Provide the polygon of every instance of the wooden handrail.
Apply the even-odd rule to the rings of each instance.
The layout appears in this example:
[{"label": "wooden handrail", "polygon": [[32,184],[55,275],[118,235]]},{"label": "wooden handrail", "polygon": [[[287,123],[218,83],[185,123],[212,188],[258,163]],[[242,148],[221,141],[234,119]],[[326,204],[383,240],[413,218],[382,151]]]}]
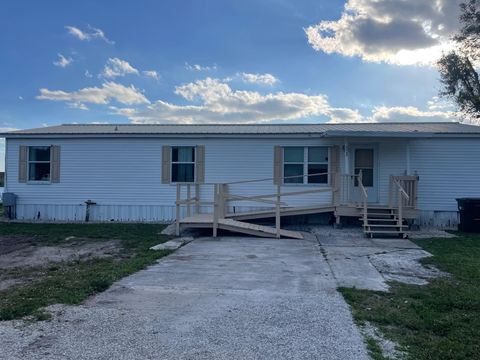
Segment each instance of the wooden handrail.
[{"label": "wooden handrail", "polygon": [[[259,182],[268,181],[272,181],[276,179],[272,177],[269,178],[265,178],[249,180],[238,181],[225,183],[225,184],[230,185],[242,184],[249,183]],[[307,174],[299,175],[285,176],[281,178],[283,179],[287,179],[300,178],[317,176],[321,176],[333,174],[330,172],[324,172],[322,173]]]},{"label": "wooden handrail", "polygon": [[[227,196],[229,197],[224,199],[227,201],[248,201],[264,203],[269,204],[276,204],[276,200],[270,200],[264,199],[261,197],[248,197],[239,195],[235,195],[231,194]],[[285,203],[281,203],[281,205],[288,205]],[[276,194],[275,197],[277,196]]]},{"label": "wooden handrail", "polygon": [[[264,199],[273,198],[277,196],[277,194],[270,194],[262,195],[248,196],[236,195],[230,194],[229,196],[228,194],[228,199],[241,200],[248,200],[257,201],[257,199]],[[316,193],[332,191],[331,190],[330,188],[318,188],[320,189],[315,189],[307,190],[292,192],[281,193],[281,196],[287,196],[305,194]]]},{"label": "wooden handrail", "polygon": [[363,198],[363,222],[364,230],[368,224],[368,213],[367,215],[368,207],[367,208],[368,200],[368,193],[363,183],[363,171],[360,169],[358,176],[358,184],[361,190],[362,190]]},{"label": "wooden handrail", "polygon": [[411,199],[410,198],[410,197],[397,179],[394,178],[393,181],[394,183],[398,188],[403,197],[407,200]]}]

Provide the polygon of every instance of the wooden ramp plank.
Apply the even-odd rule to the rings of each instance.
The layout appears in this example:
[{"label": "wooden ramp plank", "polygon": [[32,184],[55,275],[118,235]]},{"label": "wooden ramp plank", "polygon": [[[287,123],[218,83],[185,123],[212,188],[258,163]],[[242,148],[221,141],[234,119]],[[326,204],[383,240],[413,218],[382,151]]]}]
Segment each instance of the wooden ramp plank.
[{"label": "wooden ramp plank", "polygon": [[[218,228],[234,232],[244,233],[249,235],[265,237],[276,237],[276,229],[272,227],[248,223],[232,219],[218,219]],[[181,226],[196,228],[209,228],[213,226],[213,214],[198,214],[193,216],[184,218],[180,222]],[[303,235],[299,232],[280,229],[280,236],[288,238],[303,239]]]},{"label": "wooden ramp plank", "polygon": [[[218,224],[221,229],[238,232],[245,233],[256,236],[269,237],[276,237],[276,229],[272,227],[238,221],[233,219],[219,219]],[[299,232],[280,229],[280,235],[283,237],[298,239],[303,239],[303,235]]]}]

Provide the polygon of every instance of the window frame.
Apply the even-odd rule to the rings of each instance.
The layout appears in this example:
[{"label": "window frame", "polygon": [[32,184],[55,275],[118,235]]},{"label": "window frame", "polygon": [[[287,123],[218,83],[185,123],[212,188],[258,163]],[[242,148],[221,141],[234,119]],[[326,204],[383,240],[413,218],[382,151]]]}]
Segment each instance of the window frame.
[{"label": "window frame", "polygon": [[[196,183],[197,173],[197,148],[196,146],[184,145],[180,145],[178,146],[171,146],[170,155],[170,182],[173,184],[194,184]],[[181,164],[185,164],[192,165],[193,163],[193,181],[191,182],[173,181],[173,174],[174,164],[178,165]],[[177,161],[173,161],[173,155],[174,149],[178,149],[180,148],[192,148],[193,150],[194,158],[193,162]]]},{"label": "window frame", "polygon": [[[48,145],[30,145],[32,146],[27,146],[27,159],[26,163],[27,169],[26,174],[27,172],[27,180],[26,182],[30,184],[51,184],[52,182],[52,147]],[[49,165],[49,179],[47,180],[31,180],[30,177],[30,164],[34,163],[48,163]],[[48,161],[32,160],[30,158],[30,150],[33,148],[48,148],[49,150],[49,159]]]},{"label": "window frame", "polygon": [[[308,175],[308,168],[310,164],[315,165],[327,165],[327,173],[329,173],[331,165],[330,163],[331,159],[331,146],[318,146],[314,145],[308,146],[296,146],[294,145],[290,146],[282,146],[282,177],[281,184],[284,186],[321,186],[326,187],[330,186],[330,176],[326,175],[327,177],[327,183],[308,183],[310,177],[305,175]],[[302,182],[296,183],[285,183],[285,164],[290,165],[303,165],[303,175]],[[310,162],[308,157],[310,148],[326,148],[328,160],[325,162]],[[285,149],[289,148],[303,148],[303,162],[285,162]]]}]

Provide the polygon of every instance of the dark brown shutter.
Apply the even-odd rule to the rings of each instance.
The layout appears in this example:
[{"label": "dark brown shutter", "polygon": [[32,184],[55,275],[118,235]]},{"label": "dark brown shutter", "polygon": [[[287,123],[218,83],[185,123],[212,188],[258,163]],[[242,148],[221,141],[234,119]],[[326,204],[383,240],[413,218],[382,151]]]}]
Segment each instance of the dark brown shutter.
[{"label": "dark brown shutter", "polygon": [[20,146],[19,149],[19,165],[18,180],[21,184],[27,182],[27,165],[28,151],[28,147],[26,146]]},{"label": "dark brown shutter", "polygon": [[163,146],[162,149],[162,173],[161,177],[162,181],[163,184],[167,184],[171,183],[171,147],[169,146]]},{"label": "dark brown shutter", "polygon": [[204,145],[200,145],[196,147],[196,182],[199,184],[203,184],[205,181],[205,147]]},{"label": "dark brown shutter", "polygon": [[54,183],[59,183],[60,181],[60,146],[52,145],[51,148],[51,182]]}]

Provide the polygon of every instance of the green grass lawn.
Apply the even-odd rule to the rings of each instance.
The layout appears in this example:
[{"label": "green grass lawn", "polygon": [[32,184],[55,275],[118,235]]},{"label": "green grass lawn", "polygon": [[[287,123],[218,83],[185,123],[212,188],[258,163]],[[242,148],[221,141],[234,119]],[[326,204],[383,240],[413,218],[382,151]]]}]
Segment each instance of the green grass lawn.
[{"label": "green grass lawn", "polygon": [[121,278],[144,268],[163,256],[168,255],[171,251],[153,251],[148,249],[152,246],[165,241],[167,237],[159,234],[165,225],[149,224],[36,224],[4,223],[0,226],[0,235],[29,236],[38,245],[55,245],[68,244],[67,237],[85,238],[89,241],[103,241],[117,239],[121,241],[121,249],[118,254],[107,258],[95,258],[84,261],[79,261],[56,263],[51,263],[46,266],[11,270],[19,277],[23,276],[35,279],[25,284],[14,286],[0,292],[0,320],[7,320],[19,318],[29,315],[33,315],[42,320],[47,316],[40,308],[52,304],[79,304],[89,296],[107,289],[112,283]]},{"label": "green grass lawn", "polygon": [[[420,246],[434,255],[434,257],[425,259],[425,263],[433,264],[453,276],[436,279],[426,286],[407,285],[398,283],[392,283],[391,293],[386,293],[346,288],[340,289],[347,302],[351,305],[355,320],[361,325],[367,321],[379,328],[386,337],[395,341],[408,353],[408,358],[418,360],[480,359],[480,236],[463,234],[457,238],[449,239],[432,239],[414,241]],[[374,351],[375,344],[369,345],[375,359],[380,359],[378,351]]]}]

